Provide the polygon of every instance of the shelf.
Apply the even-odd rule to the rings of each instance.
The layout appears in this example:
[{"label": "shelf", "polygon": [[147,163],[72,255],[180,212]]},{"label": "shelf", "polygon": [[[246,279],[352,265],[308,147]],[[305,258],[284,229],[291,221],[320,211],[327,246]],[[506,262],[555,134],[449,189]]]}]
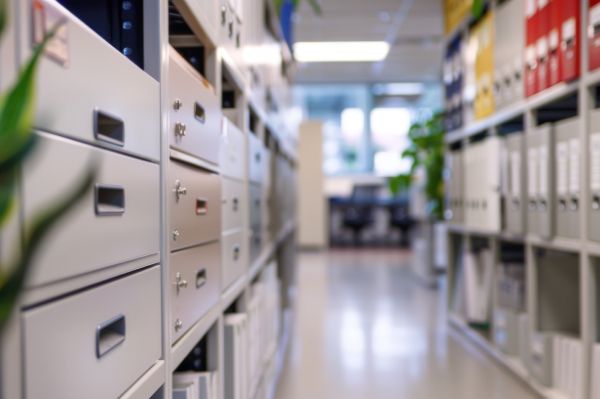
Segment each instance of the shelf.
[{"label": "shelf", "polygon": [[582,244],[581,240],[560,238],[556,237],[551,239],[546,239],[532,234],[528,234],[526,239],[528,243],[534,246],[549,249],[568,252],[579,253],[582,251]]},{"label": "shelf", "polygon": [[165,362],[161,360],[156,363],[119,398],[122,399],[126,399],[149,398],[165,384]]},{"label": "shelf", "polygon": [[589,87],[595,86],[599,84],[600,84],[600,68],[595,70],[587,73],[584,80],[586,86]]},{"label": "shelf", "polygon": [[520,101],[496,112],[491,116],[480,121],[477,121],[467,126],[464,130],[464,135],[468,137],[504,123],[513,119],[524,113],[526,101],[521,99]]},{"label": "shelf", "polygon": [[221,305],[222,309],[227,309],[243,292],[246,287],[249,280],[246,275],[242,275],[233,282],[221,295]]},{"label": "shelf", "polygon": [[565,399],[564,396],[557,392],[556,390],[545,387],[538,383],[531,377],[526,369],[519,360],[504,354],[489,341],[478,332],[472,328],[458,315],[452,314],[448,316],[450,325],[482,350],[489,356],[518,378],[522,380],[529,388],[542,397],[550,399]]},{"label": "shelf", "polygon": [[222,313],[220,305],[218,303],[198,321],[171,347],[171,373],[174,371],[190,352],[218,320]]}]

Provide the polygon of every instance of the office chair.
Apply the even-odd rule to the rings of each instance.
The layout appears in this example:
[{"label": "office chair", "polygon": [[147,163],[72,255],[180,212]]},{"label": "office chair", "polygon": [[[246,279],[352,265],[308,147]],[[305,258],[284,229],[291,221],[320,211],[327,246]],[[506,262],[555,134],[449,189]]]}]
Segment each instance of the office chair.
[{"label": "office chair", "polygon": [[352,239],[353,245],[358,246],[361,244],[361,234],[364,230],[372,225],[374,221],[374,210],[377,200],[377,194],[380,188],[380,185],[355,185],[349,202],[344,209],[343,216],[343,226],[352,231]]}]

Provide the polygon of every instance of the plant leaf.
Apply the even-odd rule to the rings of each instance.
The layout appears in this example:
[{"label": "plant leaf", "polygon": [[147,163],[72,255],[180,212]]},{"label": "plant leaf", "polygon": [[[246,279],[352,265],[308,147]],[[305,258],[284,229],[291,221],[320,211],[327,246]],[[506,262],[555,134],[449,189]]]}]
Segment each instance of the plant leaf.
[{"label": "plant leaf", "polygon": [[0,177],[0,226],[2,226],[10,214],[14,204],[14,194],[16,187],[16,173],[7,173]]},{"label": "plant leaf", "polygon": [[55,30],[52,30],[34,50],[32,56],[26,65],[20,72],[16,83],[0,101],[0,164],[12,158],[18,153],[23,152],[24,148],[30,144],[31,128],[34,116],[35,100],[35,75],[36,67],[47,43],[54,34]]},{"label": "plant leaf", "polygon": [[312,8],[315,14],[320,16],[321,14],[322,16],[322,9],[318,0],[308,0],[308,1]]},{"label": "plant leaf", "polygon": [[1,37],[3,33],[6,26],[7,20],[7,12],[8,14],[7,7],[7,0],[0,0],[0,37]]},{"label": "plant leaf", "polygon": [[96,161],[92,161],[88,167],[84,175],[78,183],[63,199],[58,201],[53,205],[36,217],[29,233],[25,238],[21,257],[6,275],[0,275],[0,333],[2,332],[16,304],[32,265],[32,260],[40,245],[44,239],[59,220],[72,209],[84,196],[91,187],[96,177],[98,168]]}]

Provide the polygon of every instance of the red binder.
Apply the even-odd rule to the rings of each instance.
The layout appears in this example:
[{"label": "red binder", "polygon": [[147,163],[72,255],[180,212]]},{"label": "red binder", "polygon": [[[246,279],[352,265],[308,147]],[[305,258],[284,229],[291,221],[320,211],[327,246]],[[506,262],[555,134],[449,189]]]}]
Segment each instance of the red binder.
[{"label": "red binder", "polygon": [[537,32],[536,46],[537,66],[537,92],[541,91],[549,87],[548,60],[548,39],[550,20],[550,12],[549,0],[537,0],[538,5],[536,21],[537,27],[535,28]]},{"label": "red binder", "polygon": [[562,70],[560,60],[560,43],[561,19],[560,0],[550,0],[549,9],[549,18],[548,49],[549,47],[548,59],[549,86],[553,86],[562,80]]},{"label": "red binder", "polygon": [[580,73],[580,1],[570,0],[560,0],[560,8],[562,16],[561,33],[561,46],[560,51],[562,71],[562,81],[570,81],[579,77]]},{"label": "red binder", "polygon": [[589,7],[588,35],[589,57],[589,71],[600,67],[600,0],[590,0]]},{"label": "red binder", "polygon": [[525,95],[528,97],[536,93],[537,89],[537,65],[536,42],[537,38],[536,21],[537,0],[526,0],[525,3],[526,11],[525,9],[526,38],[524,60],[525,64],[524,73]]}]

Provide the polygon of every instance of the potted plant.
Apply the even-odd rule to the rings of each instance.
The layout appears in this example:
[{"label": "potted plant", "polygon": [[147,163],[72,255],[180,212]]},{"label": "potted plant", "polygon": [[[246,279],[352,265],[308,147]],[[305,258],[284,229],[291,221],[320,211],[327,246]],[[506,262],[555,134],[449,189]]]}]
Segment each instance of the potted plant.
[{"label": "potted plant", "polygon": [[445,251],[445,226],[442,222],[444,213],[444,159],[445,145],[444,140],[443,113],[436,113],[429,119],[412,125],[408,133],[410,144],[401,154],[401,158],[410,160],[411,165],[408,172],[389,179],[389,189],[395,195],[401,191],[410,191],[411,216],[418,221],[415,235],[413,239],[413,249],[417,258],[414,264],[418,275],[423,278],[429,283],[436,284],[436,263],[440,263],[435,255],[439,254],[440,261]]}]

